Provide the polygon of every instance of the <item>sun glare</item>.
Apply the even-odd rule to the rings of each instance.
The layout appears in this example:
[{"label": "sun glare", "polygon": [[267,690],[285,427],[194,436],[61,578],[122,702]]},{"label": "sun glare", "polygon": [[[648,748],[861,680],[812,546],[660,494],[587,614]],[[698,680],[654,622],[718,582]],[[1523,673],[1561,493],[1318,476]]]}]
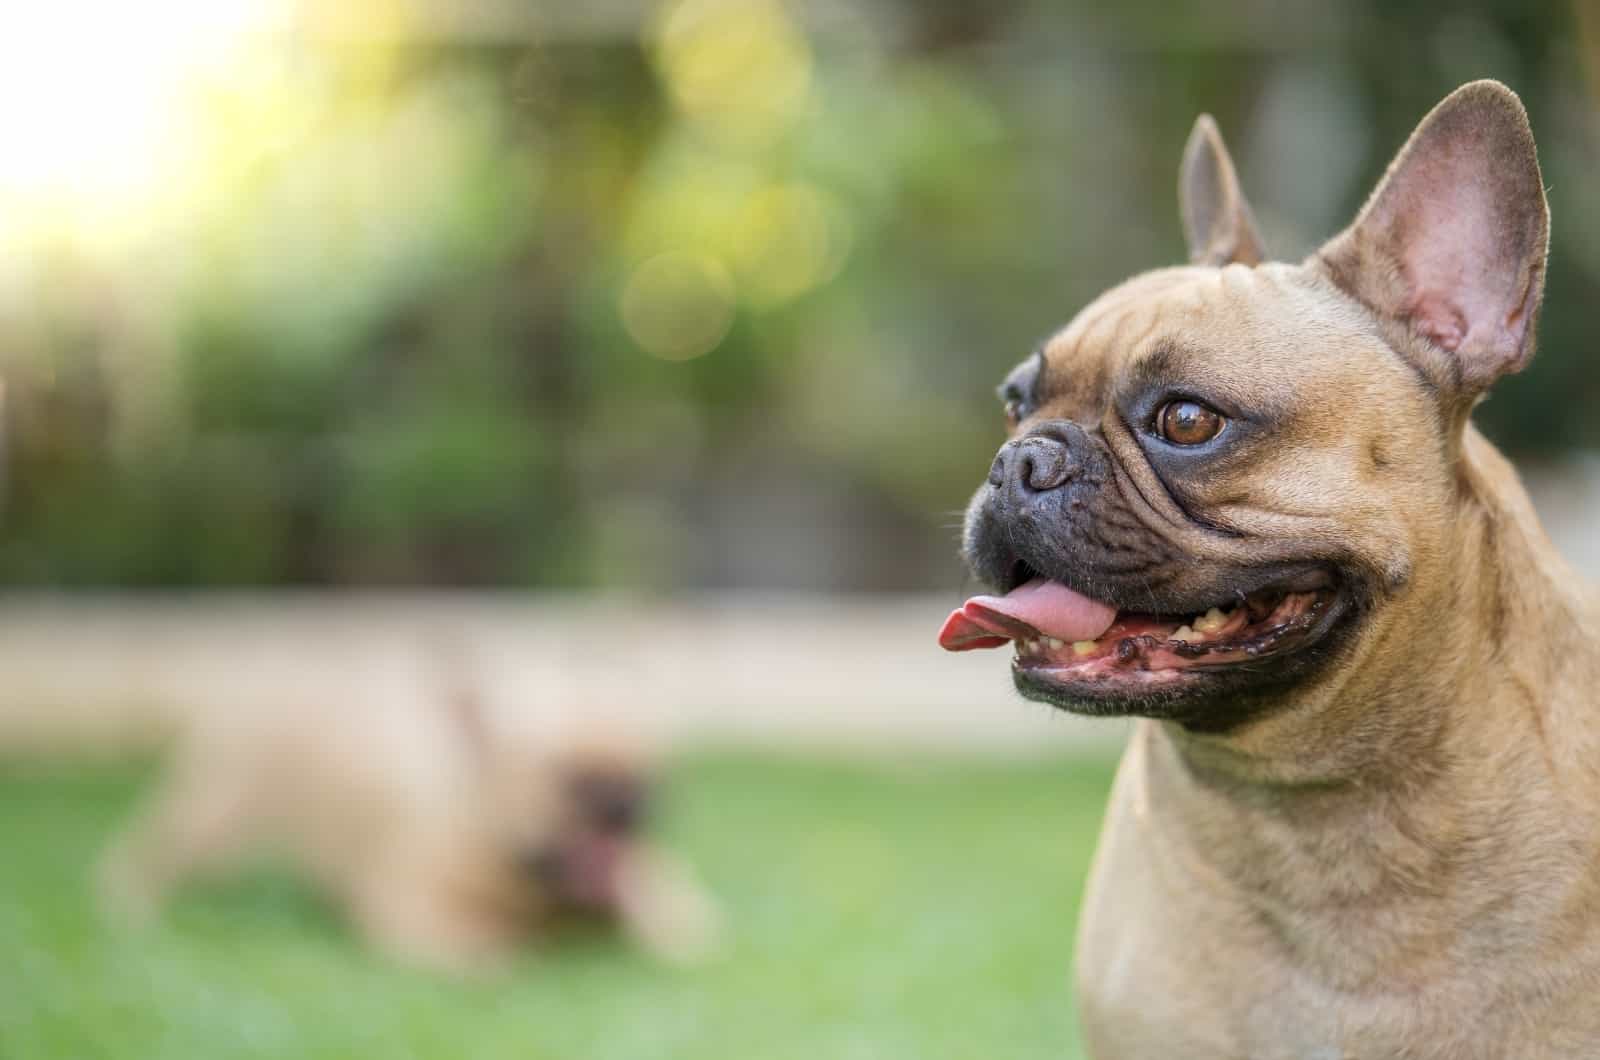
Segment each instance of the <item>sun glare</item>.
[{"label": "sun glare", "polygon": [[54,0],[14,6],[0,23],[0,206],[6,216],[0,227],[68,227],[125,222],[185,158],[197,96],[207,81],[224,70],[233,46],[244,32],[263,23],[278,6],[275,0],[159,0],[138,4],[106,0]]}]

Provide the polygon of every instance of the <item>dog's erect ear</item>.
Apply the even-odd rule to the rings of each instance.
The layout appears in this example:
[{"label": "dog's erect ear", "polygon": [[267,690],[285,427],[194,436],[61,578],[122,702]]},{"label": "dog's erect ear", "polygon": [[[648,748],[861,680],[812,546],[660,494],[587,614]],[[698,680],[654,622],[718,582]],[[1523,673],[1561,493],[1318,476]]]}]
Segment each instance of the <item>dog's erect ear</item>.
[{"label": "dog's erect ear", "polygon": [[1533,137],[1519,97],[1497,81],[1477,81],[1455,90],[1421,121],[1350,228],[1316,253],[1337,285],[1381,315],[1404,323],[1445,353],[1446,378],[1435,381],[1474,396],[1501,376],[1521,369],[1531,357],[1548,247],[1548,212]]},{"label": "dog's erect ear", "polygon": [[1197,121],[1186,145],[1180,170],[1179,191],[1180,206],[1191,263],[1221,266],[1235,262],[1255,266],[1265,259],[1265,252],[1248,206],[1241,191],[1234,166],[1215,123],[1209,115],[1202,114]]}]

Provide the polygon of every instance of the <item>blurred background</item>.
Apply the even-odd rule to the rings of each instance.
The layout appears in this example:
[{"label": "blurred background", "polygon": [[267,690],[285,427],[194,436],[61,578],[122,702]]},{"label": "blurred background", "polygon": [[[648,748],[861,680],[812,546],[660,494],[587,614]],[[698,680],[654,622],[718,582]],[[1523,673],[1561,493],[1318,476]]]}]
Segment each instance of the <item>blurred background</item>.
[{"label": "blurred background", "polygon": [[[1274,256],[1294,260],[1346,223],[1417,118],[1461,81],[1497,76],[1523,95],[1538,139],[1555,226],[1539,356],[1479,411],[1479,424],[1518,461],[1559,544],[1591,576],[1600,569],[1600,362],[1590,335],[1600,276],[1600,3],[1230,1],[1187,7],[1145,0],[874,1],[201,0],[59,0],[5,13],[0,29],[0,585],[0,734],[11,836],[37,856],[0,868],[0,936],[32,966],[31,991],[0,990],[0,1056],[87,1055],[137,1028],[146,1055],[332,1055],[349,1041],[296,1036],[309,1000],[282,984],[300,975],[363,979],[375,1027],[397,990],[429,1012],[367,1041],[397,1055],[446,1055],[462,1022],[498,1028],[459,1055],[495,1055],[544,1040],[498,1007],[517,998],[556,1041],[548,1055],[1071,1055],[1070,922],[1116,730],[1078,726],[1012,699],[998,659],[940,656],[932,633],[967,584],[954,552],[959,512],[1003,435],[993,388],[1005,371],[1105,286],[1184,256],[1175,199],[1177,158],[1197,111],[1218,117]],[[265,884],[191,911],[159,949],[113,959],[92,924],[79,873],[149,767],[80,768],[78,751],[149,753],[194,713],[244,701],[372,695],[393,661],[442,628],[469,640],[494,695],[551,709],[613,712],[691,756],[681,768],[685,844],[717,862],[759,955],[699,985],[673,985],[610,951],[584,952],[569,979],[445,997],[356,968],[301,899]],[[987,869],[1018,890],[989,905],[981,882],[954,883],[916,807],[934,804],[997,845]],[[817,852],[791,894],[735,854],[748,838],[718,812],[724,796]],[[758,960],[770,901],[796,918],[838,913],[801,990]],[[948,915],[871,930],[846,878],[887,902],[911,886]],[[216,984],[207,946],[269,954],[269,971]],[[640,1014],[625,1033],[594,996],[612,983]],[[171,979],[156,1000],[131,968],[154,952]],[[989,971],[960,1022],[949,1009],[977,965]],[[728,983],[751,992],[745,1017],[718,1021]],[[1037,879],[1010,879],[1055,836],[1063,838]],[[65,1015],[88,967],[89,1018]],[[999,795],[963,815],[959,791]]]}]

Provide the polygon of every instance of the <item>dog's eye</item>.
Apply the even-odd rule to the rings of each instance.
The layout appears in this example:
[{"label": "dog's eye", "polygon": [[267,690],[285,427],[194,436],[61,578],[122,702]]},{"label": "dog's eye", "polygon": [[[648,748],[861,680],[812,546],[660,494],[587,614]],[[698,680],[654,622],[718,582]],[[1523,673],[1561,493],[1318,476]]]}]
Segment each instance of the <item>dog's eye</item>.
[{"label": "dog's eye", "polygon": [[1004,413],[1008,428],[1014,428],[1018,426],[1025,415],[1025,409],[1022,401],[1014,398],[1005,401]]},{"label": "dog's eye", "polygon": [[1178,400],[1167,403],[1159,412],[1156,419],[1157,430],[1162,438],[1176,445],[1191,446],[1199,445],[1216,437],[1222,430],[1226,421],[1220,414],[1204,405],[1192,400]]}]

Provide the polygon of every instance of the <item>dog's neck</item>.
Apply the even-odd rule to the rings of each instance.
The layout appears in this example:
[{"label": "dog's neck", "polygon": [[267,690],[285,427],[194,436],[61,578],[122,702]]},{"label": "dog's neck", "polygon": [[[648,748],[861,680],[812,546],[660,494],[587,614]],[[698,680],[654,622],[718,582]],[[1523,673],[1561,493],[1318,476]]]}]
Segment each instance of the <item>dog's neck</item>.
[{"label": "dog's neck", "polygon": [[1460,954],[1427,938],[1437,919],[1419,911],[1431,905],[1454,923],[1478,923],[1485,932],[1499,931],[1505,916],[1557,918],[1574,888],[1597,887],[1600,824],[1587,800],[1600,789],[1600,727],[1592,717],[1600,674],[1595,607],[1550,550],[1513,473],[1475,433],[1467,441],[1466,473],[1481,502],[1463,504],[1449,578],[1438,582],[1427,606],[1443,608],[1433,637],[1418,636],[1414,658],[1401,669],[1353,668],[1354,676],[1311,704],[1297,704],[1252,732],[1230,737],[1197,736],[1169,723],[1141,722],[1130,751],[1129,780],[1163,846],[1196,884],[1232,895],[1251,910],[1281,911],[1308,959],[1355,986],[1366,975],[1434,974]]}]

